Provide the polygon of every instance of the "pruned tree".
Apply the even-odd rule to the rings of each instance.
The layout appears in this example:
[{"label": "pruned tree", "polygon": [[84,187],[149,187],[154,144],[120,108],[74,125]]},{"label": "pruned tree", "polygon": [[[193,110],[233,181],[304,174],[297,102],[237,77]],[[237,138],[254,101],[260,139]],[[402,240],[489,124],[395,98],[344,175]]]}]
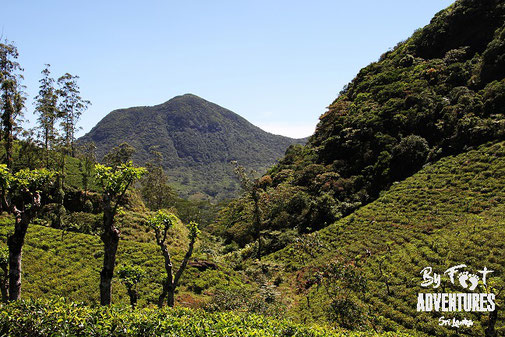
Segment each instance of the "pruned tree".
[{"label": "pruned tree", "polygon": [[260,203],[261,193],[261,188],[259,179],[253,179],[248,176],[246,172],[244,167],[240,165],[235,161],[231,162],[235,167],[234,171],[240,182],[242,188],[253,203],[252,218],[252,222],[254,234],[255,238],[257,242],[257,251],[256,256],[258,260],[261,260],[262,248],[262,240],[261,236],[262,224]]},{"label": "pruned tree", "polygon": [[23,70],[17,61],[19,55],[16,47],[11,43],[6,42],[0,44],[0,108],[2,112],[2,132],[6,154],[5,161],[8,169],[12,168],[12,158],[14,135],[16,128],[18,119],[22,116],[22,112],[24,108],[25,97],[21,83],[23,77],[21,73]]},{"label": "pruned tree", "polygon": [[66,153],[70,154],[73,157],[75,157],[75,134],[78,129],[77,124],[83,112],[87,109],[91,102],[83,99],[80,95],[80,89],[77,83],[78,76],[74,76],[68,73],[67,73],[58,79],[58,85],[59,87],[57,91],[60,101],[58,106],[59,116],[61,119],[61,126],[63,130]]},{"label": "pruned tree", "polygon": [[100,275],[100,301],[101,305],[110,305],[111,301],[111,283],[113,276],[120,233],[119,229],[115,225],[115,217],[127,191],[134,181],[142,177],[146,172],[145,168],[141,167],[135,167],[129,162],[114,168],[99,164],[95,165],[95,174],[96,180],[102,189],[103,217],[103,231],[101,235],[101,239],[104,245],[104,257],[103,268]]},{"label": "pruned tree", "polygon": [[127,289],[127,292],[130,298],[130,303],[133,309],[135,309],[138,299],[138,284],[142,279],[145,275],[145,272],[140,266],[127,264],[125,265],[121,265],[118,269],[118,274],[119,278],[124,285]]},{"label": "pruned tree", "polygon": [[175,291],[179,283],[179,281],[192,255],[195,242],[200,232],[198,225],[194,222],[190,222],[187,226],[189,231],[188,236],[189,240],[190,240],[188,248],[183,260],[174,276],[174,269],[170,253],[169,253],[166,240],[167,238],[169,229],[176,223],[180,221],[174,214],[164,212],[160,210],[146,221],[146,225],[154,231],[157,243],[163,255],[166,274],[166,276],[163,282],[163,289],[158,301],[158,306],[162,307],[166,297],[168,306],[173,307],[175,302]]},{"label": "pruned tree", "polygon": [[57,137],[56,122],[58,118],[58,97],[56,88],[54,86],[54,80],[50,75],[50,65],[46,64],[44,69],[41,72],[43,76],[40,81],[39,92],[35,99],[35,111],[38,115],[37,121],[38,127],[45,151],[45,162],[46,168],[50,168],[50,151],[53,147]]},{"label": "pruned tree", "polygon": [[49,186],[53,182],[54,173],[45,169],[35,170],[22,169],[13,175],[5,164],[0,164],[0,183],[4,192],[2,196],[2,203],[5,209],[15,217],[14,232],[9,235],[7,242],[9,250],[9,300],[13,301],[19,299],[21,291],[22,250],[26,233],[29,225],[36,216],[41,207],[41,191]]}]

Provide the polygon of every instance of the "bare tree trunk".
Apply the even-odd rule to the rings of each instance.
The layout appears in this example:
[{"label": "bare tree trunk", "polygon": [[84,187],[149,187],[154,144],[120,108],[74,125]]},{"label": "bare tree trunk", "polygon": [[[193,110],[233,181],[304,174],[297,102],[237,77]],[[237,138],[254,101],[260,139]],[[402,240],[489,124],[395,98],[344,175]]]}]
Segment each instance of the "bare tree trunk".
[{"label": "bare tree trunk", "polygon": [[111,208],[110,202],[106,202],[104,209],[104,232],[101,237],[104,244],[104,257],[103,268],[100,274],[100,301],[101,305],[111,305],[111,284],[114,272],[115,262],[119,239],[119,230],[114,225],[113,212]]},{"label": "bare tree trunk", "polygon": [[14,301],[19,299],[21,291],[22,249],[28,226],[31,221],[41,207],[40,195],[35,192],[31,206],[28,210],[24,210],[24,205],[21,211],[13,207],[13,212],[15,215],[15,226],[14,233],[9,236],[7,241],[9,249],[9,300]]},{"label": "bare tree trunk", "polygon": [[173,271],[173,266],[170,254],[165,243],[166,236],[167,230],[165,229],[163,237],[160,232],[159,229],[155,230],[156,238],[158,244],[162,252],[164,259],[165,268],[167,276],[163,283],[163,289],[161,294],[158,300],[158,306],[161,308],[163,305],[165,297],[167,297],[167,303],[169,307],[173,307],[175,303],[175,291],[178,285],[179,280],[187,265],[190,258],[192,254],[195,241],[197,236],[191,238],[189,246],[181,265],[177,271],[174,278]]},{"label": "bare tree trunk", "polygon": [[168,286],[166,278],[163,282],[163,287],[162,292],[159,297],[158,302],[158,307],[161,308],[163,307],[163,304],[166,297],[168,293]]},{"label": "bare tree trunk", "polygon": [[167,300],[167,305],[170,307],[174,307],[175,303],[175,289],[176,287],[173,283],[171,287],[170,285],[168,289]]},{"label": "bare tree trunk", "polygon": [[[158,306],[161,308],[163,306],[164,298],[168,296],[168,305],[173,308],[174,304],[174,292],[175,290],[173,286],[173,271],[172,273],[173,267],[170,255],[166,246],[164,244],[160,247],[162,252],[164,259],[165,268],[167,276],[163,284],[163,289],[158,302]],[[170,304],[170,298],[172,298],[172,302]]]}]

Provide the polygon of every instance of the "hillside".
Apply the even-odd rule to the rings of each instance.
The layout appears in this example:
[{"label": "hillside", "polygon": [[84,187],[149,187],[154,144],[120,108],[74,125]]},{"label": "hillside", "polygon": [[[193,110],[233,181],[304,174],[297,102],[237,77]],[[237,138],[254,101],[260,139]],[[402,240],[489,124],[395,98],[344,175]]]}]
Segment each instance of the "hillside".
[{"label": "hillside", "polygon": [[163,156],[162,163],[172,182],[184,197],[202,194],[218,199],[228,198],[235,195],[239,188],[236,182],[230,162],[235,160],[244,166],[262,173],[282,156],[289,145],[305,142],[268,133],[253,125],[243,118],[231,111],[191,94],[186,94],[172,99],[162,104],[150,107],[136,107],[112,111],[105,117],[88,133],[79,139],[80,143],[95,142],[97,156],[99,160],[116,145],[126,142],[136,149],[133,158],[137,164],[142,165],[154,158],[152,150],[160,152]]},{"label": "hillside", "polygon": [[[346,86],[321,117],[315,132],[305,146],[297,145],[289,147],[284,158],[265,175],[261,186],[269,203],[265,208],[266,229],[273,230],[308,232],[321,229],[375,199],[395,182],[409,177],[427,163],[432,163],[448,155],[460,153],[486,142],[505,139],[505,2],[496,0],[476,1],[460,0],[436,15],[429,24],[366,67]],[[246,242],[247,225],[243,220],[246,200],[231,205],[220,225],[229,241]]]},{"label": "hillside", "polygon": [[[22,299],[61,297],[78,302],[83,302],[89,305],[99,303],[98,287],[103,256],[103,244],[98,235],[91,235],[50,228],[38,224],[46,224],[42,218],[29,227],[23,253],[23,284]],[[127,212],[117,218],[122,234],[118,254],[117,265],[127,264],[140,265],[146,272],[146,277],[140,282],[139,293],[139,304],[144,305],[156,302],[161,290],[161,281],[164,275],[163,258],[152,233],[148,233],[144,227],[140,226],[140,222],[147,216],[143,213]],[[190,266],[181,280],[182,287],[178,295],[185,306],[196,306],[207,298],[216,288],[223,289],[230,287],[242,286],[248,288],[237,275],[225,265],[221,264],[219,268],[202,270]],[[187,248],[187,229],[180,223],[169,234],[169,248],[177,267]],[[129,304],[126,289],[115,277],[112,295],[114,303]],[[13,221],[11,217],[1,216],[0,221],[0,247],[6,247],[6,236],[13,228]],[[194,259],[208,260],[209,254],[203,255],[198,242]],[[93,226],[94,216],[89,214],[80,220],[88,223],[89,228]],[[74,213],[74,222],[87,213]],[[205,242],[207,251],[212,250],[212,244]]]},{"label": "hillside", "polygon": [[[351,323],[355,328],[370,325],[388,330],[409,329],[424,332],[431,336],[483,336],[491,318],[491,314],[470,312],[456,313],[429,313],[416,311],[417,294],[421,292],[466,292],[462,287],[443,280],[441,289],[421,288],[421,269],[430,266],[441,273],[450,267],[465,263],[469,270],[477,271],[485,267],[493,271],[485,287],[481,284],[474,292],[491,292],[497,294],[496,334],[500,337],[505,331],[505,315],[503,311],[505,278],[505,248],[503,238],[505,234],[505,142],[489,145],[455,156],[450,156],[424,168],[416,174],[397,184],[375,201],[315,234],[317,244],[308,245],[293,244],[282,250],[267,257],[264,263],[277,265],[277,274],[272,274],[272,278],[285,278],[286,283],[280,287],[286,291],[285,298],[291,298],[299,319],[306,322],[331,320],[331,301],[346,295],[349,300],[347,315],[352,315]],[[326,289],[329,285],[328,271],[332,269],[353,271],[347,275],[352,282],[343,284],[340,278],[332,279],[339,288],[336,297],[329,297]],[[474,327],[457,329],[440,327],[438,319],[442,316],[473,319]],[[364,291],[357,291],[354,286],[361,279],[365,284]],[[345,312],[337,320],[341,325],[346,323]]]},{"label": "hillside", "polygon": [[0,334],[11,336],[24,336],[36,334],[38,336],[154,336],[200,337],[212,336],[221,337],[233,336],[238,337],[254,336],[275,337],[291,336],[320,337],[410,337],[406,334],[346,332],[342,330],[326,329],[316,326],[308,327],[296,324],[287,320],[267,318],[259,315],[246,315],[242,313],[225,312],[221,313],[206,313],[200,310],[192,310],[183,308],[158,310],[149,308],[135,311],[115,306],[111,308],[90,308],[82,305],[69,303],[61,300],[54,300],[50,302],[27,302],[15,303],[0,309]]}]

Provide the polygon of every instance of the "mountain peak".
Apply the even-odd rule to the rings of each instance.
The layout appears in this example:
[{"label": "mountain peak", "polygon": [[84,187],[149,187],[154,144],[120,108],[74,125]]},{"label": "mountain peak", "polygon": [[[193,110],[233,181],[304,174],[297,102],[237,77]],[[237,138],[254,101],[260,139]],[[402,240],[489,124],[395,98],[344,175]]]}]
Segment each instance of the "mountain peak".
[{"label": "mountain peak", "polygon": [[231,197],[239,190],[230,162],[235,160],[247,168],[262,172],[275,163],[285,152],[290,145],[304,142],[304,140],[297,140],[282,136],[274,135],[262,130],[235,113],[196,95],[190,93],[174,97],[165,103],[148,107],[136,107],[112,111],[87,134],[81,138],[79,142],[94,142],[97,147],[96,153],[99,160],[114,147],[124,142],[128,143],[136,149],[133,159],[137,164],[142,165],[152,159],[152,150],[155,149],[163,155],[163,166],[174,183],[179,186],[185,196],[201,193],[219,199]]}]

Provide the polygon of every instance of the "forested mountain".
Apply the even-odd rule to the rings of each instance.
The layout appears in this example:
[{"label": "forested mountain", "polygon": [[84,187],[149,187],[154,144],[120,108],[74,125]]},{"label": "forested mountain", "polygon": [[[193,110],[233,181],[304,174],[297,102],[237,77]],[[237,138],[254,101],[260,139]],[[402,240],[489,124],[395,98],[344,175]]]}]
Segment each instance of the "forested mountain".
[{"label": "forested mountain", "polygon": [[297,140],[268,133],[253,125],[243,118],[231,111],[191,94],[186,94],[172,99],[162,104],[150,107],[136,107],[112,111],[87,134],[79,139],[79,143],[94,142],[97,148],[96,152],[99,160],[114,147],[126,142],[135,148],[133,159],[137,164],[142,165],[155,158],[152,152],[156,151],[162,154],[162,165],[176,187],[185,196],[204,194],[213,198],[221,199],[233,196],[239,187],[235,180],[230,162],[237,161],[244,166],[262,173],[282,156],[289,145],[297,143],[301,144],[305,140]]},{"label": "forested mountain", "polygon": [[[436,15],[429,25],[417,31],[408,39],[382,55],[379,60],[362,69],[333,102],[322,116],[315,132],[310,138],[306,146],[294,145],[289,148],[285,157],[264,176],[259,185],[269,203],[265,208],[263,229],[308,232],[322,228],[375,199],[394,182],[402,180],[416,172],[427,163],[436,161],[445,156],[462,152],[480,144],[505,139],[505,2],[496,0],[476,1],[460,0]],[[244,215],[252,208],[244,206],[252,200],[246,199],[234,203],[223,213],[221,229],[229,239],[244,244],[251,241],[255,230],[242,219],[252,219]]]}]

